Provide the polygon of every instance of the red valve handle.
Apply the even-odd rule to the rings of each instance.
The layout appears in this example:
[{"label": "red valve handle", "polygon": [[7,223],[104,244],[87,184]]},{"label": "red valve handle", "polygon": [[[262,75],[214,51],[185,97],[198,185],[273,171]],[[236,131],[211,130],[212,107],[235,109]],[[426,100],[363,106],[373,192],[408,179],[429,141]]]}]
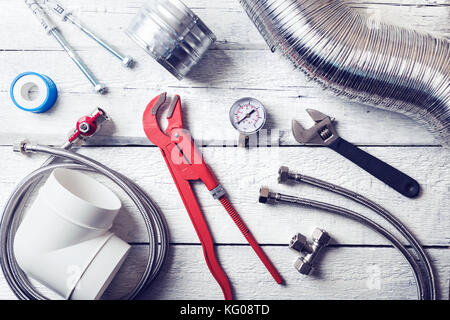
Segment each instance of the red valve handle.
[{"label": "red valve handle", "polygon": [[98,130],[102,122],[109,119],[106,114],[103,110],[98,108],[95,112],[88,116],[84,116],[80,118],[77,122],[76,127],[73,132],[67,140],[71,143],[80,138],[84,138],[93,136]]}]

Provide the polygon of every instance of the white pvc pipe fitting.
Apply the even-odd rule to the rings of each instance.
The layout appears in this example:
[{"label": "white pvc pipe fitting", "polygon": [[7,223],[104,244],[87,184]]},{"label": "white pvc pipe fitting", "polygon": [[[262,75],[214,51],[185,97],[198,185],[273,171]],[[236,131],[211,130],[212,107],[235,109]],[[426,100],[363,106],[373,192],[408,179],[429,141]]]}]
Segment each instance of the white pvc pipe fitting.
[{"label": "white pvc pipe fitting", "polygon": [[81,300],[99,299],[106,289],[120,268],[129,252],[131,246],[109,231],[115,218],[121,207],[121,201],[113,192],[96,180],[78,171],[65,169],[56,169],[51,174],[46,182],[41,188],[37,197],[19,227],[14,240],[14,251],[17,262],[21,268],[26,274],[54,291],[66,299]]}]

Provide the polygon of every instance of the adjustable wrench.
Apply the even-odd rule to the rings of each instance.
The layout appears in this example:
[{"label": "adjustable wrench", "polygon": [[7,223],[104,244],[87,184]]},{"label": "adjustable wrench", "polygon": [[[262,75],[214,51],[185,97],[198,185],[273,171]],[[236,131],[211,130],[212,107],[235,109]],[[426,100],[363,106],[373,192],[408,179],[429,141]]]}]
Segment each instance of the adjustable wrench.
[{"label": "adjustable wrench", "polygon": [[407,175],[375,157],[362,150],[345,140],[339,137],[334,126],[334,119],[316,110],[311,109],[307,109],[307,111],[316,124],[311,128],[307,130],[302,127],[298,121],[292,120],[292,129],[294,137],[299,143],[311,145],[321,145],[329,147],[354,163],[375,177],[388,185],[406,197],[413,198],[417,197],[420,191],[420,186],[417,181]]}]

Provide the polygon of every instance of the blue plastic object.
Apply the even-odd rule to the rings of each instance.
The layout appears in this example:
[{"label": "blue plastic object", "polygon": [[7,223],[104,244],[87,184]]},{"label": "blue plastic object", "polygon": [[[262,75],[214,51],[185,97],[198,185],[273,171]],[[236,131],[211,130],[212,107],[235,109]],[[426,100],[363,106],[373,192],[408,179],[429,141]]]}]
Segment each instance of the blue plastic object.
[{"label": "blue plastic object", "polygon": [[[28,112],[39,113],[43,113],[47,111],[55,105],[58,95],[58,91],[56,86],[52,79],[45,75],[33,72],[26,72],[17,76],[12,83],[10,89],[10,95],[12,100],[17,107],[23,110]],[[19,80],[25,77],[29,77],[30,76],[36,76],[43,80],[45,84],[46,88],[46,96],[43,102],[37,101],[38,105],[30,107],[21,105],[23,104],[16,100],[20,99],[15,95],[14,90]]]}]

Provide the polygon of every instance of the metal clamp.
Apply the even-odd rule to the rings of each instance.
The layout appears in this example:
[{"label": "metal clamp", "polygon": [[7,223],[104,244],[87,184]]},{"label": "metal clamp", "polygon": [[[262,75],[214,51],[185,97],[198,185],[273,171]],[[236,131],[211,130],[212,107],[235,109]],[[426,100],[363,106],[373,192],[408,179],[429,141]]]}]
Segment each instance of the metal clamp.
[{"label": "metal clamp", "polygon": [[220,183],[216,188],[212,189],[210,192],[214,199],[218,200],[219,199],[226,195],[226,192],[224,188]]}]

